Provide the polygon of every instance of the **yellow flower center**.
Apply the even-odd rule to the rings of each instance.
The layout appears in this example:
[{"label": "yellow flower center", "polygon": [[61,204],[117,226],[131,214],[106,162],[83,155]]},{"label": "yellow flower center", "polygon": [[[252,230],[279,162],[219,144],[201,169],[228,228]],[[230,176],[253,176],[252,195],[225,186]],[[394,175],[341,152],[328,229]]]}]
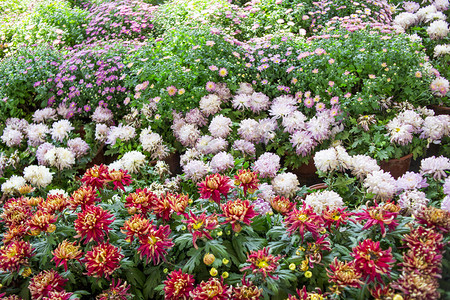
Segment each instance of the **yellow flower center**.
[{"label": "yellow flower center", "polygon": [[307,220],[308,218],[306,214],[299,214],[297,218],[298,220],[303,222]]},{"label": "yellow flower center", "polygon": [[267,268],[269,265],[267,261],[265,260],[263,260],[259,259],[256,264],[258,268],[262,269],[263,268]]}]

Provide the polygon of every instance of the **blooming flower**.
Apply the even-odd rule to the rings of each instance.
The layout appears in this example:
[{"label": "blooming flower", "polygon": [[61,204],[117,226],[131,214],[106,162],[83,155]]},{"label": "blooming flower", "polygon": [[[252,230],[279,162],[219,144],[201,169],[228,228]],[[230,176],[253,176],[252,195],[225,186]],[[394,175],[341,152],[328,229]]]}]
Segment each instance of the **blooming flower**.
[{"label": "blooming flower", "polygon": [[84,186],[86,185],[82,186],[78,189],[73,192],[71,197],[69,199],[69,203],[72,210],[76,210],[78,206],[81,206],[81,209],[84,210],[86,206],[94,205],[97,202],[101,199],[97,197],[97,193],[95,187],[89,186]]},{"label": "blooming flower", "polygon": [[61,120],[56,122],[55,121],[52,125],[52,129],[51,127],[50,132],[52,139],[62,142],[65,138],[68,138],[68,135],[74,128],[69,120]]},{"label": "blooming flower", "polygon": [[20,240],[13,240],[8,244],[4,246],[0,249],[0,270],[6,272],[18,272],[22,266],[28,266],[28,259],[32,257],[34,249],[29,242],[24,241]]},{"label": "blooming flower", "polygon": [[165,255],[167,254],[167,250],[173,247],[174,245],[171,238],[169,238],[171,231],[169,225],[161,226],[157,229],[155,225],[152,225],[147,235],[142,236],[139,241],[140,246],[137,250],[142,260],[142,256],[146,256],[146,264],[152,258],[154,265],[158,265],[160,263],[161,259],[165,261]]},{"label": "blooming flower", "polygon": [[234,160],[233,156],[229,153],[222,151],[213,156],[210,163],[211,172],[220,173],[218,172],[223,172],[234,167]]},{"label": "blooming flower", "polygon": [[51,213],[48,212],[43,210],[37,210],[31,217],[28,221],[29,229],[32,235],[39,235],[42,231],[50,233],[55,231],[56,227],[53,223],[55,223],[57,219],[57,217]]},{"label": "blooming flower", "polygon": [[199,193],[203,199],[208,199],[210,198],[220,206],[220,195],[223,195],[226,200],[230,189],[232,188],[231,183],[231,179],[227,176],[223,176],[217,173],[212,175],[208,175],[203,182],[197,184],[199,188]]},{"label": "blooming flower", "polygon": [[231,128],[232,122],[230,118],[225,117],[222,115],[216,115],[212,119],[208,129],[213,137],[220,138],[226,138],[229,134],[231,130]]},{"label": "blooming flower", "polygon": [[217,300],[227,300],[231,298],[231,291],[227,285],[223,283],[223,281],[216,278],[211,278],[206,282],[202,281],[196,288],[189,293],[189,296],[194,300],[214,299]]},{"label": "blooming flower", "polygon": [[339,289],[343,289],[346,287],[360,288],[364,283],[360,280],[361,276],[361,272],[357,271],[354,265],[354,262],[344,262],[340,261],[335,257],[331,264],[329,265],[329,269],[326,269],[329,278],[329,282],[334,283],[333,292],[337,292]]},{"label": "blooming flower", "polygon": [[153,209],[153,205],[157,200],[157,195],[152,192],[146,188],[142,189],[137,189],[134,193],[130,193],[126,200],[125,206],[130,214],[138,213],[140,214],[147,215],[148,212]]},{"label": "blooming flower", "polygon": [[367,192],[375,194],[376,198],[380,199],[384,199],[384,200],[392,198],[397,191],[396,181],[389,173],[379,170],[381,171],[375,171],[367,175],[366,179],[364,181],[363,185],[367,188]]},{"label": "blooming flower", "polygon": [[259,157],[254,164],[253,169],[254,171],[258,173],[261,178],[265,178],[268,177],[273,178],[276,174],[280,168],[280,158],[278,155],[268,152],[266,152]]},{"label": "blooming flower", "polygon": [[299,188],[299,182],[297,177],[295,174],[288,172],[280,174],[273,178],[271,182],[273,189],[276,193],[286,197],[290,197],[294,195],[296,195],[295,194]]},{"label": "blooming flower", "polygon": [[269,202],[274,210],[284,215],[291,211],[295,204],[291,202],[290,201],[289,199],[284,197],[285,196],[279,196],[279,195],[275,197]]},{"label": "blooming flower", "polygon": [[406,172],[406,173],[397,179],[397,186],[400,191],[405,190],[412,190],[424,188],[428,186],[428,184],[425,179],[421,174],[412,172]]},{"label": "blooming flower", "polygon": [[295,207],[285,216],[284,223],[290,236],[298,230],[302,239],[304,238],[305,230],[311,232],[313,238],[317,239],[319,235],[319,230],[323,222],[322,218],[314,212],[313,207],[307,207],[306,203],[303,203],[302,207],[299,210]]},{"label": "blooming flower", "polygon": [[41,299],[45,297],[49,296],[50,292],[58,292],[63,291],[64,286],[66,281],[61,275],[54,270],[44,270],[32,278],[28,287],[30,291],[32,299]]},{"label": "blooming flower", "polygon": [[276,272],[279,265],[279,261],[282,257],[277,255],[276,257],[269,253],[269,248],[264,248],[261,250],[255,251],[251,251],[248,255],[246,262],[250,264],[240,270],[241,272],[245,270],[249,269],[255,274],[262,274],[263,278],[269,277],[276,280],[278,276],[272,274]]},{"label": "blooming flower", "polygon": [[121,228],[121,232],[125,234],[126,234],[126,236],[125,241],[130,242],[134,241],[134,237],[138,237],[140,239],[147,235],[149,231],[151,226],[151,222],[141,214],[135,214],[124,222],[124,226]]},{"label": "blooming flower", "polygon": [[338,208],[342,208],[344,204],[341,196],[333,191],[323,191],[321,192],[315,192],[307,195],[304,201],[306,205],[312,207],[316,213],[320,213],[327,209],[333,210]]},{"label": "blooming flower", "polygon": [[129,186],[132,182],[132,180],[131,175],[127,174],[129,172],[126,170],[119,169],[121,170],[110,170],[109,173],[109,179],[108,181],[113,183],[113,190],[122,189],[124,192],[125,190],[124,186]]},{"label": "blooming flower", "polygon": [[242,200],[238,198],[234,201],[228,201],[227,203],[220,205],[223,212],[222,216],[226,218],[225,223],[231,223],[233,231],[240,232],[241,228],[240,222],[245,224],[250,225],[252,221],[250,220],[257,215],[254,209],[254,205],[251,205],[249,200]]},{"label": "blooming flower", "polygon": [[175,270],[168,274],[167,278],[164,282],[164,291],[165,295],[164,300],[190,300],[190,292],[194,290],[194,285],[195,281],[192,275],[190,274],[183,273],[181,269]]},{"label": "blooming flower", "polygon": [[422,224],[429,228],[432,228],[442,232],[446,233],[450,231],[450,212],[432,206],[428,206],[419,211],[415,216],[419,224]]},{"label": "blooming flower", "polygon": [[52,182],[53,176],[49,169],[47,167],[43,166],[38,166],[33,165],[25,167],[24,172],[24,176],[25,180],[38,187],[40,187],[44,188],[50,184]]},{"label": "blooming flower", "polygon": [[108,300],[112,299],[119,300],[125,300],[129,299],[132,295],[128,293],[128,289],[129,290],[131,286],[126,283],[128,282],[121,282],[121,279],[118,279],[115,283],[115,279],[113,279],[109,287],[109,289],[105,290],[100,294],[96,297],[96,300]]},{"label": "blooming flower", "polygon": [[427,206],[429,199],[427,198],[425,193],[417,190],[407,190],[399,195],[399,198],[398,203],[402,209],[404,209],[407,213],[412,214],[410,213],[416,214],[423,208]]},{"label": "blooming flower", "polygon": [[82,256],[82,250],[81,250],[79,245],[76,244],[76,242],[70,243],[66,238],[64,241],[60,243],[54,251],[52,251],[53,256],[54,256],[52,260],[56,262],[56,267],[63,265],[66,272],[68,268],[67,263],[70,260],[76,260],[80,261],[80,260]]},{"label": "blooming flower", "polygon": [[420,170],[422,174],[428,174],[432,175],[435,180],[439,180],[448,176],[445,171],[450,169],[450,159],[446,157],[442,156],[436,157],[434,156],[423,159],[421,162]]},{"label": "blooming flower", "polygon": [[349,212],[346,211],[346,208],[333,208],[335,209],[326,208],[322,213],[322,217],[324,221],[324,226],[328,228],[328,230],[331,230],[331,226],[334,225],[336,229],[337,227],[338,229],[340,225],[346,225],[348,220],[355,222],[353,219],[349,219],[350,216],[354,215],[353,213]]},{"label": "blooming flower", "polygon": [[235,185],[241,186],[243,188],[244,196],[246,196],[248,191],[248,193],[253,194],[258,188],[259,183],[258,174],[249,170],[246,170],[243,169],[239,170],[237,175],[233,176],[235,177]]},{"label": "blooming flower", "polygon": [[75,230],[78,232],[75,238],[85,239],[85,244],[92,241],[101,242],[110,229],[109,226],[114,220],[114,216],[107,211],[98,206],[91,205],[86,207],[83,211],[77,214],[77,218],[74,223]]},{"label": "blooming flower", "polygon": [[78,158],[87,154],[90,149],[89,145],[83,140],[80,138],[74,138],[76,139],[72,139],[68,140],[67,145],[70,151],[75,154],[75,157]]},{"label": "blooming flower", "polygon": [[363,279],[368,279],[369,282],[373,282],[375,281],[382,282],[381,275],[388,275],[391,270],[392,266],[391,264],[395,261],[391,253],[391,247],[387,250],[382,250],[380,246],[380,242],[375,242],[370,239],[366,239],[358,244],[358,246],[354,247],[353,251],[350,255],[355,258],[354,265],[357,271],[361,273]]},{"label": "blooming flower", "polygon": [[376,202],[375,206],[369,207],[367,209],[363,209],[363,212],[354,214],[357,216],[356,221],[362,221],[367,220],[362,230],[370,228],[378,224],[381,228],[381,233],[384,238],[386,232],[385,225],[387,225],[390,230],[394,230],[399,225],[396,221],[397,213],[392,212],[385,210],[383,206],[379,206]]},{"label": "blooming flower", "polygon": [[102,189],[108,180],[110,180],[108,168],[104,165],[103,164],[99,165],[96,165],[87,170],[81,179],[82,182],[87,185],[90,186],[94,187],[100,190]]},{"label": "blooming flower", "polygon": [[105,277],[108,279],[112,275],[114,271],[120,268],[120,262],[124,256],[120,253],[120,249],[111,244],[106,242],[93,246],[91,251],[86,252],[84,260],[87,271],[87,276],[92,276],[98,278]]},{"label": "blooming flower", "polygon": [[193,244],[196,249],[198,248],[196,242],[198,238],[202,238],[204,236],[211,240],[212,238],[210,232],[215,229],[219,227],[219,223],[215,214],[208,216],[204,212],[197,216],[191,211],[189,211],[189,219],[181,221],[187,224],[188,231],[192,234],[193,238]]},{"label": "blooming flower", "polygon": [[183,165],[183,170],[187,179],[190,179],[196,182],[203,178],[207,174],[208,170],[208,168],[207,164],[202,161],[198,160],[193,160],[188,162],[184,167]]}]

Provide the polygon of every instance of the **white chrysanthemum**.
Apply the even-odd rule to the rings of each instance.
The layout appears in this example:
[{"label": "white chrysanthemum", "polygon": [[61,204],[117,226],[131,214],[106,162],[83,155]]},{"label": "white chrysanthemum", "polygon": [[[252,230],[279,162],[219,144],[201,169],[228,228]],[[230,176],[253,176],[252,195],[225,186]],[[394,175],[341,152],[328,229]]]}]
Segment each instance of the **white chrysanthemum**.
[{"label": "white chrysanthemum", "polygon": [[352,162],[351,166],[352,174],[360,179],[363,179],[370,173],[381,170],[376,160],[366,155],[356,155],[352,157]]},{"label": "white chrysanthemum", "polygon": [[122,124],[119,124],[119,126],[112,126],[109,131],[106,143],[107,144],[115,145],[115,144],[118,138],[122,141],[128,141],[132,139],[136,136],[135,128],[131,125],[127,125],[123,126]]},{"label": "white chrysanthemum", "polygon": [[425,18],[424,22],[427,23],[437,20],[446,20],[446,15],[444,13],[440,12],[435,12],[437,13],[432,13],[427,15]]},{"label": "white chrysanthemum", "polygon": [[202,97],[200,101],[199,106],[200,110],[207,116],[216,114],[220,109],[221,101],[219,97],[217,95],[213,94],[209,94],[209,95]]},{"label": "white chrysanthemum", "polygon": [[367,187],[367,193],[371,193],[375,195],[376,198],[382,200],[386,200],[390,199],[394,196],[397,191],[396,181],[390,174],[381,170],[379,171],[375,171],[367,175],[366,179],[365,179],[363,184],[366,189]]},{"label": "white chrysanthemum", "polygon": [[245,83],[240,83],[239,89],[237,91],[238,94],[245,94],[250,95],[255,92],[251,84],[249,83],[247,83],[243,82]]},{"label": "white chrysanthemum", "polygon": [[56,195],[61,195],[65,197],[65,198],[69,198],[69,194],[64,190],[60,189],[54,189],[50,190],[47,194],[47,196]]},{"label": "white chrysanthemum", "polygon": [[328,138],[330,134],[330,128],[331,120],[323,115],[324,116],[318,116],[320,117],[315,116],[309,120],[306,124],[307,131],[309,132],[314,139],[315,140],[320,143]]},{"label": "white chrysanthemum", "polygon": [[433,3],[437,10],[442,11],[446,11],[449,7],[450,5],[449,0],[435,0]]},{"label": "white chrysanthemum", "polygon": [[412,43],[416,42],[420,42],[418,43],[422,42],[422,38],[417,34],[415,33],[411,35],[409,35],[407,36]]},{"label": "white chrysanthemum", "polygon": [[109,170],[117,170],[124,169],[124,167],[123,167],[120,159],[118,160],[117,160],[111,163],[107,166]]},{"label": "white chrysanthemum", "polygon": [[420,170],[422,174],[428,174],[433,175],[434,180],[440,180],[443,178],[447,177],[446,170],[450,170],[450,159],[441,155],[442,156],[436,157],[434,156],[423,159],[421,162]]},{"label": "white chrysanthemum", "polygon": [[413,128],[413,132],[418,133],[424,121],[422,117],[416,112],[412,110],[406,110],[398,114],[397,118],[401,123],[411,125]]},{"label": "white chrysanthemum", "polygon": [[100,106],[98,106],[95,110],[92,116],[91,115],[92,120],[98,123],[108,123],[113,120],[114,115],[110,109]]},{"label": "white chrysanthemum", "polygon": [[71,151],[65,148],[60,147],[56,147],[47,151],[44,156],[44,160],[51,166],[58,168],[60,170],[68,168],[75,164],[75,154]]},{"label": "white chrysanthemum", "polygon": [[74,129],[70,121],[66,120],[62,120],[55,122],[52,124],[52,128],[50,130],[51,135],[53,139],[58,141],[61,142],[66,138],[68,138],[69,133]]},{"label": "white chrysanthemum", "polygon": [[437,11],[436,7],[433,5],[428,5],[428,6],[421,8],[416,12],[416,16],[417,16],[419,21],[425,21],[428,15],[431,14],[436,13]]},{"label": "white chrysanthemum", "polygon": [[333,191],[322,191],[320,192],[315,192],[311,194],[307,195],[304,201],[307,205],[312,207],[316,213],[320,213],[328,207],[331,210],[338,208],[343,208],[344,204],[342,197],[337,193]]},{"label": "white chrysanthemum", "polygon": [[181,144],[186,147],[193,147],[200,136],[200,132],[196,125],[190,124],[186,124],[182,126],[178,132],[178,138]]},{"label": "white chrysanthemum", "polygon": [[297,131],[305,129],[306,125],[305,124],[306,117],[304,114],[297,110],[294,111],[294,112],[284,117],[283,116],[282,125],[285,128],[284,131],[289,133],[292,134]]},{"label": "white chrysanthemum", "polygon": [[184,154],[180,156],[180,162],[181,166],[187,165],[186,164],[190,161],[203,158],[203,154],[200,152],[195,148],[188,148]]},{"label": "white chrysanthemum", "polygon": [[396,25],[400,26],[403,30],[407,29],[411,26],[412,26],[418,21],[418,17],[415,14],[407,12],[403,12],[396,16],[393,22],[394,26]]},{"label": "white chrysanthemum", "polygon": [[122,168],[133,174],[138,172],[145,164],[146,163],[146,159],[145,155],[138,151],[131,151],[124,154],[120,161]]},{"label": "white chrysanthemum", "polygon": [[28,144],[31,146],[36,147],[45,142],[46,135],[49,133],[49,129],[47,125],[43,124],[31,124],[27,127],[26,132],[28,139]]},{"label": "white chrysanthemum", "polygon": [[29,166],[24,169],[24,178],[33,185],[42,188],[44,188],[52,182],[53,177],[53,173],[50,172],[50,169],[44,166],[40,166],[32,165],[33,166]]},{"label": "white chrysanthemum", "polygon": [[450,122],[450,116],[446,115],[440,115],[436,116],[430,116],[426,117],[422,126],[422,132],[420,137],[425,139],[429,139],[431,141],[438,141],[442,139],[442,138],[447,132]]},{"label": "white chrysanthemum", "polygon": [[264,110],[268,109],[269,105],[270,105],[270,101],[268,96],[262,93],[258,92],[254,92],[251,96],[251,99],[249,103],[250,108],[253,112],[258,113]]},{"label": "white chrysanthemum", "polygon": [[96,126],[95,139],[100,142],[104,142],[106,141],[108,136],[109,128],[106,124],[97,123]]},{"label": "white chrysanthemum", "polygon": [[210,150],[209,145],[210,143],[214,138],[208,135],[203,135],[205,136],[202,136],[198,139],[196,144],[195,147],[200,153],[204,154],[208,154]]},{"label": "white chrysanthemum", "polygon": [[334,148],[330,148],[328,149],[322,150],[315,153],[314,158],[314,163],[317,169],[318,170],[322,172],[331,172],[339,169],[339,162],[337,158],[337,154],[335,149]]},{"label": "white chrysanthemum", "polygon": [[432,90],[433,94],[438,96],[443,97],[448,93],[450,84],[449,82],[446,78],[442,77],[437,77],[432,81],[430,85],[430,89]]},{"label": "white chrysanthemum", "polygon": [[87,154],[90,148],[88,144],[82,139],[78,137],[79,138],[71,139],[69,140],[67,144],[69,150],[75,154],[76,158],[78,158]]},{"label": "white chrysanthemum", "polygon": [[26,181],[23,177],[15,175],[12,175],[7,181],[2,184],[1,188],[2,192],[8,195],[12,195],[16,193],[18,193],[18,189],[23,186],[26,185]]},{"label": "white chrysanthemum", "polygon": [[259,141],[261,137],[260,135],[259,128],[259,124],[256,120],[252,119],[245,119],[240,122],[239,130],[238,128],[238,133],[241,137],[247,141],[254,142],[255,142]]},{"label": "white chrysanthemum", "polygon": [[193,160],[189,162],[183,167],[183,171],[185,174],[185,178],[193,180],[191,181],[197,182],[205,177],[208,172],[209,167],[208,166],[205,162],[197,160]]},{"label": "white chrysanthemum", "polygon": [[265,119],[260,119],[258,123],[259,123],[258,129],[260,136],[261,141],[266,144],[270,141],[274,139],[276,136],[275,130],[278,128],[277,122],[275,119],[269,118],[263,118]]},{"label": "white chrysanthemum", "polygon": [[150,128],[147,128],[142,131],[140,135],[139,140],[143,148],[143,150],[151,153],[155,152],[158,148],[163,142],[162,138],[159,134],[152,132]]},{"label": "white chrysanthemum", "polygon": [[295,106],[286,104],[281,102],[273,102],[270,108],[269,113],[272,116],[277,119],[288,116],[296,110]]},{"label": "white chrysanthemum", "polygon": [[404,191],[401,195],[400,193],[398,203],[403,210],[404,208],[406,212],[410,214],[412,213],[414,214],[418,212],[423,208],[426,207],[429,200],[424,192],[419,191],[415,190],[412,190],[408,191]]},{"label": "white chrysanthemum", "polygon": [[412,126],[407,124],[403,124],[396,118],[395,118],[388,122],[386,126],[389,132],[391,144],[392,143],[394,142],[401,145],[406,145],[412,142],[413,137],[412,132],[413,134],[413,128]]},{"label": "white chrysanthemum", "polygon": [[18,146],[22,143],[23,136],[22,132],[16,129],[12,128],[8,126],[4,129],[3,133],[1,137],[2,141],[7,145],[5,146],[12,147]]},{"label": "white chrysanthemum", "polygon": [[441,45],[436,45],[434,49],[434,57],[438,57],[443,56],[450,54],[450,44],[445,44]]},{"label": "white chrysanthemum", "polygon": [[299,188],[299,182],[297,177],[294,173],[286,172],[288,173],[283,173],[278,175],[273,179],[271,183],[274,190],[276,194],[287,197],[291,197],[295,195]]},{"label": "white chrysanthemum", "polygon": [[211,121],[211,122],[209,126],[209,130],[212,136],[215,137],[226,138],[229,134],[231,130],[231,127],[232,123],[231,119],[222,115],[216,115]]},{"label": "white chrysanthemum", "polygon": [[240,110],[242,110],[250,108],[251,98],[251,96],[250,95],[242,94],[238,94],[234,96],[232,100],[232,104],[233,108]]},{"label": "white chrysanthemum", "polygon": [[157,161],[157,162],[154,167],[157,174],[161,177],[165,175],[169,175],[171,174],[170,170],[170,166],[164,161]]},{"label": "white chrysanthemum", "polygon": [[427,32],[431,39],[440,39],[444,38],[448,35],[449,31],[448,23],[446,21],[442,20],[439,20],[432,22],[427,29]]},{"label": "white chrysanthemum", "polygon": [[232,155],[223,151],[218,153],[211,159],[210,165],[211,171],[211,172],[216,173],[224,172],[225,171],[234,167],[234,159]]},{"label": "white chrysanthemum", "polygon": [[49,107],[35,111],[32,118],[33,122],[38,123],[44,122],[50,120],[56,120],[56,110],[52,108]]},{"label": "white chrysanthemum", "polygon": [[258,198],[261,198],[267,202],[268,202],[272,201],[275,196],[275,193],[272,186],[266,183],[262,183],[258,188],[258,195],[257,193]]}]

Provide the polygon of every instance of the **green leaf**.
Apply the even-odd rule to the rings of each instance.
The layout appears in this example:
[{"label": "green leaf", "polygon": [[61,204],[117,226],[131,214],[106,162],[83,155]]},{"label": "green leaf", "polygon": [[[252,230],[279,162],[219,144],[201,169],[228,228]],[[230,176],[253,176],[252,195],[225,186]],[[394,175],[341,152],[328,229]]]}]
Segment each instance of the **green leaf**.
[{"label": "green leaf", "polygon": [[194,248],[193,248],[189,250],[187,254],[189,256],[191,256],[189,260],[187,261],[182,270],[183,272],[192,273],[197,265],[199,265],[201,259],[202,253],[203,248],[199,248],[198,250]]}]

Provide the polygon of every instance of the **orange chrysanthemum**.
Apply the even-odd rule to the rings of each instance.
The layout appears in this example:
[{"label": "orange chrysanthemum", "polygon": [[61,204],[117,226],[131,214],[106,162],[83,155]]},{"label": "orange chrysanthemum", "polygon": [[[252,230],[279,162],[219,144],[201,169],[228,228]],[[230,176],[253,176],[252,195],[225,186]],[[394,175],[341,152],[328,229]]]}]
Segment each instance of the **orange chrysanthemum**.
[{"label": "orange chrysanthemum", "polygon": [[22,198],[12,198],[6,201],[6,202],[3,206],[3,212],[0,216],[3,222],[5,222],[7,226],[18,225],[23,224],[31,215],[31,207],[27,203],[26,198],[20,197]]},{"label": "orange chrysanthemum", "polygon": [[172,210],[178,214],[184,214],[185,216],[185,211],[188,205],[191,200],[188,195],[182,194],[177,194],[167,193],[165,197],[167,197],[169,201]]},{"label": "orange chrysanthemum", "polygon": [[65,196],[61,194],[55,194],[53,195],[48,195],[46,200],[38,205],[39,208],[52,214],[56,213],[57,212],[62,212],[69,204],[68,198]]},{"label": "orange chrysanthemum", "polygon": [[121,229],[121,232],[125,234],[127,236],[125,240],[128,242],[132,242],[134,240],[134,236],[140,239],[144,236],[147,235],[151,227],[151,222],[146,218],[143,215],[137,214],[135,215],[125,221],[124,225]]},{"label": "orange chrysanthemum", "polygon": [[71,243],[67,240],[62,241],[58,246],[52,253],[54,256],[52,260],[54,260],[56,264],[57,267],[61,265],[63,265],[66,272],[68,268],[67,265],[67,261],[77,259],[75,260],[80,260],[81,256],[82,256],[82,252],[79,245],[76,244],[76,242]]},{"label": "orange chrysanthemum", "polygon": [[284,197],[285,196],[275,196],[270,202],[271,205],[274,210],[284,215],[288,213],[294,207],[294,203],[290,202],[290,200],[289,199]]},{"label": "orange chrysanthemum", "polygon": [[95,203],[100,201],[100,198],[97,197],[97,191],[94,187],[90,186],[81,186],[81,187],[72,193],[72,195],[69,200],[70,207],[72,210],[76,210],[80,205],[82,210],[84,210],[86,206],[93,205],[95,205]]},{"label": "orange chrysanthemum", "polygon": [[225,223],[231,223],[233,231],[238,232],[242,229],[240,222],[249,225],[252,223],[251,219],[255,217],[257,214],[254,210],[254,205],[250,204],[249,200],[242,201],[241,199],[237,199],[234,201],[229,201],[221,206],[223,212],[222,217],[223,215],[226,219]]},{"label": "orange chrysanthemum", "polygon": [[247,194],[247,192],[251,194],[255,192],[258,188],[259,183],[258,174],[257,172],[253,172],[250,170],[246,170],[243,169],[239,170],[237,175],[235,175],[235,185],[237,185],[243,187],[244,195],[245,197]]},{"label": "orange chrysanthemum", "polygon": [[130,193],[126,200],[125,206],[128,210],[129,214],[133,214],[137,213],[145,215],[151,210],[153,209],[154,205],[158,198],[156,194],[144,188],[145,189],[137,189],[135,193]]},{"label": "orange chrysanthemum", "polygon": [[53,223],[57,222],[57,217],[52,214],[42,210],[38,210],[35,214],[32,215],[28,222],[29,229],[32,235],[39,235],[41,231],[42,232],[48,232],[50,233],[55,231],[56,227]]}]

